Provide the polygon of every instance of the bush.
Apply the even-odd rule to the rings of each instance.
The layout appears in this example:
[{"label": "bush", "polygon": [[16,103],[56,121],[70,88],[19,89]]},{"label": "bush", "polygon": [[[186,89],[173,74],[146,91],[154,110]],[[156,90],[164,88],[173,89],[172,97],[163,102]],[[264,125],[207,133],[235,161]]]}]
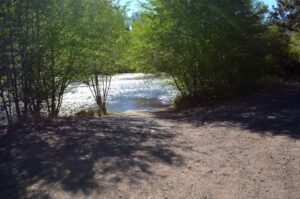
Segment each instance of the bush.
[{"label": "bush", "polygon": [[185,109],[193,107],[198,104],[198,100],[191,96],[179,95],[178,94],[174,100],[173,105],[176,110],[185,110]]},{"label": "bush", "polygon": [[254,1],[224,1],[209,0],[193,1],[186,1],[172,0],[166,1],[160,0],[152,1],[151,9],[140,16],[142,20],[135,23],[133,29],[133,36],[132,48],[136,64],[151,72],[164,73],[168,74],[172,77],[182,95],[175,103],[177,105],[184,101],[188,104],[201,103],[206,100],[208,101],[249,92],[258,88],[258,83],[264,77],[266,70],[266,57],[270,54],[267,46],[268,40],[265,35],[268,30],[262,19],[265,11],[263,6],[257,6]]},{"label": "bush", "polygon": [[76,114],[76,117],[95,117],[96,113],[96,112],[97,111],[93,110],[89,109],[91,110],[85,110],[81,111]]}]

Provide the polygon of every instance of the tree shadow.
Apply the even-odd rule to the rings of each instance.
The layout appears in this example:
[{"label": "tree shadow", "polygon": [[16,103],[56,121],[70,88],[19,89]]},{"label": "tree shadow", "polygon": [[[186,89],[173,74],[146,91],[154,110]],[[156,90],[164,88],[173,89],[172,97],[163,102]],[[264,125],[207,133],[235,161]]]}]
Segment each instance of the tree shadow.
[{"label": "tree shadow", "polygon": [[186,122],[194,125],[198,127],[209,124],[228,127],[237,127],[249,130],[254,133],[278,135],[286,135],[293,139],[300,139],[300,87],[285,87],[287,88],[274,89],[268,92],[265,92],[245,97],[240,97],[226,102],[218,103],[205,107],[188,110],[183,112],[166,111],[152,112],[155,118],[175,120],[178,122]]},{"label": "tree shadow", "polygon": [[12,132],[0,139],[0,198],[26,198],[30,197],[43,198],[50,198],[47,192],[39,193],[31,193],[29,187],[37,183],[41,183],[44,185],[59,184],[64,191],[75,193],[80,192],[87,196],[94,190],[100,191],[105,189],[106,184],[116,184],[123,181],[133,184],[137,183],[152,175],[156,175],[151,166],[157,163],[165,164],[171,166],[179,166],[183,164],[183,158],[171,149],[170,143],[175,137],[174,133],[164,129],[152,121],[146,121],[140,118],[132,117],[109,116],[103,119],[73,119],[68,121],[64,120],[40,123],[35,125],[29,125],[17,131]]}]

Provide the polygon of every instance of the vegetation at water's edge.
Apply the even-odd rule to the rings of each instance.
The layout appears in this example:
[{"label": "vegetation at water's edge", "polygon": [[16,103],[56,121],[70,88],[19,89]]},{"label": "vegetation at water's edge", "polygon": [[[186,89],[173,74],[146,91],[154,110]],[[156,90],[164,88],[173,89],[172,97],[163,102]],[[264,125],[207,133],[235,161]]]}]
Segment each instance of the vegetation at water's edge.
[{"label": "vegetation at water's edge", "polygon": [[8,123],[12,126],[16,116],[18,121],[29,117],[45,115],[54,117],[58,115],[62,102],[65,89],[73,80],[80,80],[89,86],[101,113],[105,112],[106,100],[112,74],[125,69],[123,55],[128,45],[129,32],[124,9],[111,0],[53,0],[49,1],[33,0],[19,1],[14,0],[10,1],[1,1],[1,11],[0,20],[1,30],[0,35],[1,41],[0,74],[0,83],[1,111],[5,112]]},{"label": "vegetation at water's edge", "polygon": [[[132,56],[137,67],[143,70],[151,72],[161,72],[168,73],[173,79],[181,94],[175,101],[175,106],[183,106],[192,105],[207,101],[248,93],[257,90],[271,76],[287,77],[300,74],[299,59],[299,25],[294,15],[299,15],[299,5],[291,5],[290,1],[280,1],[278,9],[273,12],[270,18],[266,20],[267,7],[258,1],[213,1],[209,0],[195,1],[172,1],[150,0],[152,6],[143,12],[133,26]],[[289,23],[289,27],[284,26]]]},{"label": "vegetation at water's edge", "polygon": [[144,10],[130,18],[126,16],[125,9],[112,0],[40,0],[10,1],[0,0],[1,4],[0,27],[0,89],[1,111],[5,113],[7,122],[12,126],[16,120],[42,116],[54,117],[58,115],[66,88],[73,80],[79,80],[88,85],[99,108],[98,115],[106,114],[106,103],[109,92],[112,76],[121,71],[140,71],[159,74],[164,73],[171,77],[180,94],[175,101],[176,107],[183,107],[248,93],[259,89],[270,79],[279,79],[298,78],[300,74],[300,36],[299,19],[300,5],[298,1],[279,0],[276,8],[271,11],[260,1],[252,0],[201,0],[197,1],[191,0],[150,0],[145,6]]}]

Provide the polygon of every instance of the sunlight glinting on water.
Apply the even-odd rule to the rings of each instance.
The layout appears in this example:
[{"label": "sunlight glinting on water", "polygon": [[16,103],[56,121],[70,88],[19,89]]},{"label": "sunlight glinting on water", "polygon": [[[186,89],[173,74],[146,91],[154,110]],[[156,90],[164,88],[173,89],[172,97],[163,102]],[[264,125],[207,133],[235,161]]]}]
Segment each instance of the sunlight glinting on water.
[{"label": "sunlight glinting on water", "polygon": [[[168,84],[168,80],[162,80],[156,77],[150,75],[131,73],[126,74],[120,74],[113,77],[108,99],[108,112],[124,112],[134,110],[152,110],[164,107],[170,106],[173,100],[177,93],[175,88]],[[73,115],[83,110],[86,110],[96,108],[96,104],[94,99],[88,87],[84,84],[83,84],[77,82],[70,85],[66,90],[60,114],[63,116]]]}]

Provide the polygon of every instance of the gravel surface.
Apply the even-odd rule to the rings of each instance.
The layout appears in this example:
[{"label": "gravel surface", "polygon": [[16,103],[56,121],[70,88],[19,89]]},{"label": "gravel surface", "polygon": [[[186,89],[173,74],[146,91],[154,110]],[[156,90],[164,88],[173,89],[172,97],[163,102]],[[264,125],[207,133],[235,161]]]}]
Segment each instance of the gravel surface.
[{"label": "gravel surface", "polygon": [[130,198],[211,199],[262,198],[295,199],[300,198],[300,90],[296,88],[287,88],[279,91],[266,93],[215,104],[204,108],[197,108],[178,113],[168,110],[164,110],[152,112],[135,112],[124,114],[107,116],[101,119],[59,119],[49,122],[42,122],[38,124],[29,124],[5,135],[0,138],[0,198],[125,198]]}]

